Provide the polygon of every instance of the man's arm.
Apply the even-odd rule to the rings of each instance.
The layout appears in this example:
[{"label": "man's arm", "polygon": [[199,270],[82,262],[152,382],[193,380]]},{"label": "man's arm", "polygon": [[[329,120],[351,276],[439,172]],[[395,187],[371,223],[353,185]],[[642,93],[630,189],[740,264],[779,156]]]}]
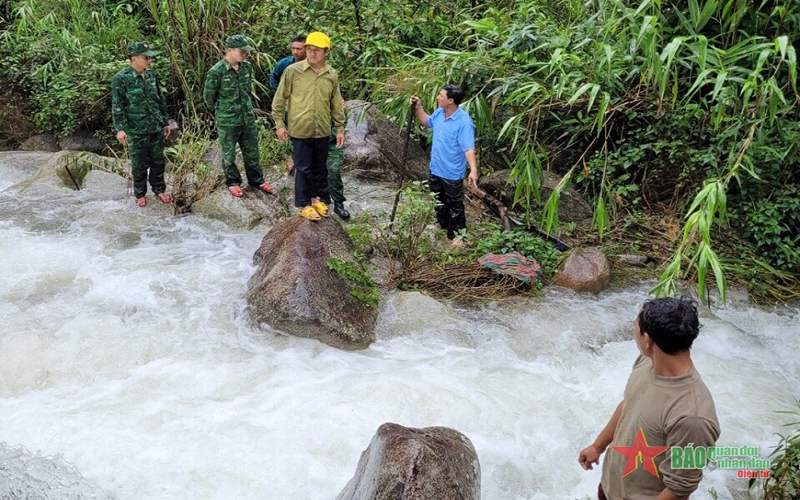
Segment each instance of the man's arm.
[{"label": "man's arm", "polygon": [[278,139],[285,142],[289,138],[285,123],[286,101],[290,98],[292,89],[292,73],[289,71],[285,71],[281,78],[272,102],[272,116],[276,126],[276,135]]},{"label": "man's arm", "polygon": [[171,133],[171,129],[169,127],[169,123],[168,112],[164,95],[163,90],[160,84],[160,81],[156,75],[154,74],[157,92],[159,97],[159,107],[161,114],[161,124],[163,131],[165,137],[169,137]]},{"label": "man's arm", "polygon": [[332,119],[334,128],[336,132],[336,147],[340,148],[344,146],[345,136],[344,134],[345,126],[344,101],[341,95],[338,78],[330,102]]},{"label": "man's arm", "polygon": [[430,115],[426,113],[418,96],[412,95],[410,99],[410,104],[415,104],[414,108],[418,121],[426,127],[430,128],[427,123]]},{"label": "man's arm", "polygon": [[465,152],[465,156],[467,160],[469,166],[470,172],[468,176],[468,181],[470,186],[477,188],[478,172],[476,158],[475,150],[472,149]]},{"label": "man's arm", "polygon": [[215,112],[217,98],[219,86],[219,75],[211,69],[207,74],[204,87],[203,98],[206,105],[212,112]]},{"label": "man's arm", "polygon": [[289,65],[284,63],[285,58],[278,61],[273,69],[270,74],[269,79],[269,83],[271,90],[276,91],[279,85],[281,77],[286,68]]},{"label": "man's arm", "polygon": [[678,496],[668,488],[664,488],[656,498],[656,500],[685,500],[689,498],[689,496]]},{"label": "man's arm", "polygon": [[112,114],[113,124],[117,140],[123,145],[127,145],[127,137],[126,130],[129,129],[125,113],[126,103],[127,100],[125,87],[121,77],[115,75],[112,79]]},{"label": "man's arm", "polygon": [[613,439],[614,434],[624,405],[624,399],[616,408],[609,421],[592,444],[581,451],[579,455],[579,463],[584,470],[593,470],[593,464],[599,464],[599,457],[606,449]]}]

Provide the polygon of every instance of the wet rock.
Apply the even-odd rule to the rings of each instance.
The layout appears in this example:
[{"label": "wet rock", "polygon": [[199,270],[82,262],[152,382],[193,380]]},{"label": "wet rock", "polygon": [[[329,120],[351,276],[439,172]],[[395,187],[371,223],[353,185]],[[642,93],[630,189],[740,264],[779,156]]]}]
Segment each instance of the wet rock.
[{"label": "wet rock", "polygon": [[71,465],[65,462],[61,456],[47,457],[32,454],[23,447],[10,447],[0,442],[0,499],[28,499],[45,500],[88,499],[103,500],[109,498],[102,489],[85,478]]},{"label": "wet rock", "polygon": [[243,196],[239,198],[232,196],[224,185],[191,205],[192,214],[219,220],[231,226],[251,229],[263,223],[273,224],[288,217],[290,213],[286,203],[282,196],[269,195],[249,186],[243,187]]},{"label": "wet rock", "polygon": [[85,176],[83,180],[82,189],[91,195],[95,198],[113,199],[117,199],[128,195],[128,191],[130,180],[117,174],[106,172],[99,170],[91,170]]},{"label": "wet rock", "polygon": [[56,152],[60,150],[60,147],[56,138],[53,134],[41,134],[30,137],[23,142],[20,146],[20,150],[25,151]]},{"label": "wet rock", "polygon": [[[561,222],[589,223],[593,215],[593,209],[576,190],[569,188],[562,191],[559,199],[558,210],[558,217]],[[509,184],[510,169],[504,169],[480,178],[479,185],[488,192],[510,207],[514,197],[515,184]],[[550,172],[545,172],[545,178],[540,193],[543,204],[556,188],[562,178]]]},{"label": "wet rock", "polygon": [[650,260],[649,257],[640,255],[628,254],[623,255],[619,255],[617,258],[617,262],[621,265],[633,267],[638,267],[643,268],[647,267]]},{"label": "wet rock", "polygon": [[571,289],[580,292],[587,292],[598,293],[607,288],[610,280],[610,267],[607,258],[599,248],[595,247],[575,249],[567,258],[554,278],[553,284]]},{"label": "wet rock", "polygon": [[345,130],[347,139],[343,163],[345,168],[350,169],[354,175],[366,179],[396,181],[402,172],[407,180],[424,180],[428,178],[429,160],[427,153],[413,140],[409,142],[407,161],[403,167],[403,153],[405,145],[405,132],[386,119],[379,117],[377,109],[363,101],[347,101],[346,106],[348,114]]},{"label": "wet rock", "polygon": [[86,152],[61,151],[50,155],[46,162],[40,166],[36,172],[27,179],[16,184],[12,187],[18,192],[22,194],[28,193],[30,189],[36,186],[47,188],[69,188],[75,190],[80,189],[87,174],[92,170],[99,170],[125,176],[127,170],[126,161],[102,156]]},{"label": "wet rock", "polygon": [[260,323],[264,322],[277,330],[301,337],[313,338],[332,346],[350,350],[367,348],[374,340],[374,328],[378,312],[350,294],[351,283],[327,267],[326,262],[333,257],[347,262],[353,260],[353,245],[339,222],[332,218],[324,218],[317,223],[298,217],[292,217],[278,223],[264,238],[254,257],[254,261],[258,268],[248,282],[247,298],[251,318]]},{"label": "wet rock", "polygon": [[75,151],[85,151],[100,154],[104,153],[108,148],[107,144],[101,139],[96,136],[92,133],[87,131],[80,131],[70,137],[59,140],[59,146],[62,150]]},{"label": "wet rock", "polygon": [[480,467],[476,452],[470,440],[458,431],[446,427],[409,428],[393,423],[387,423],[380,426],[367,449],[362,453],[355,475],[338,496],[336,500],[376,500],[380,499],[413,500],[480,500]]}]

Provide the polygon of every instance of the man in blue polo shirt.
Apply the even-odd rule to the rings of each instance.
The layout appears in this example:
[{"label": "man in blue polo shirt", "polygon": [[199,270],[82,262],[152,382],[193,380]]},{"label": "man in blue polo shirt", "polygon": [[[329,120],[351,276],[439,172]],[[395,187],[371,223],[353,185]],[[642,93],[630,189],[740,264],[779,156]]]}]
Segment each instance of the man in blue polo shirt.
[{"label": "man in blue polo shirt", "polygon": [[467,165],[469,165],[468,183],[477,188],[478,173],[475,153],[474,124],[468,113],[459,107],[464,97],[464,91],[456,85],[448,84],[441,89],[437,96],[437,108],[431,116],[426,113],[417,96],[411,96],[410,103],[415,107],[417,119],[433,131],[430,167],[430,188],[439,202],[436,207],[437,221],[440,227],[447,231],[447,237],[459,245],[461,240],[454,240],[457,232],[466,228],[466,221],[463,201],[464,193],[463,181]]},{"label": "man in blue polo shirt", "polygon": [[300,36],[292,39],[290,47],[291,55],[285,57],[279,60],[271,71],[269,78],[269,83],[270,87],[273,91],[277,90],[282,74],[289,65],[304,60],[306,57],[305,42],[305,36]]}]

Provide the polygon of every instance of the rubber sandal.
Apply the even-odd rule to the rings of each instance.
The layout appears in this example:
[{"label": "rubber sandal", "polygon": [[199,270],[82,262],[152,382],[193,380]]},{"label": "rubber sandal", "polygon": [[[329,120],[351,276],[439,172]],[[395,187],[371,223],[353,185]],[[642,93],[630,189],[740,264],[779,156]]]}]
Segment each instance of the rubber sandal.
[{"label": "rubber sandal", "polygon": [[325,217],[330,217],[328,207],[324,202],[320,201],[318,202],[312,203],[312,207],[320,216]]},{"label": "rubber sandal", "polygon": [[172,196],[167,193],[159,193],[157,195],[159,199],[162,203],[168,204],[172,202]]},{"label": "rubber sandal", "polygon": [[241,197],[243,196],[243,192],[240,186],[236,185],[234,186],[229,186],[228,189],[232,196],[237,197]]},{"label": "rubber sandal", "polygon": [[267,182],[265,182],[258,186],[260,190],[268,194],[275,195],[276,193],[272,186]]},{"label": "rubber sandal", "polygon": [[321,218],[319,214],[313,207],[309,206],[310,207],[305,207],[299,211],[299,215],[302,217],[312,221],[319,221]]},{"label": "rubber sandal", "polygon": [[147,205],[147,199],[144,197],[140,197],[142,198],[135,198],[135,202],[138,207],[146,207]]}]

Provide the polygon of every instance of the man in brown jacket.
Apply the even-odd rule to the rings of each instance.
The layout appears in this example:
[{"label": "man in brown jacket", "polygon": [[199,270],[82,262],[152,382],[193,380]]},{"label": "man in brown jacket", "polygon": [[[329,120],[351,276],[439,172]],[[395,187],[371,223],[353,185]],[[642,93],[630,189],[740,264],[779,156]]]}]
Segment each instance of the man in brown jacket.
[{"label": "man in brown jacket", "polygon": [[692,363],[690,348],[700,329],[696,306],[688,299],[661,298],[646,301],[634,322],[634,339],[641,353],[627,382],[623,400],[617,407],[610,420],[592,444],[579,453],[579,463],[586,471],[599,462],[599,457],[611,445],[612,450],[606,454],[598,494],[599,500],[679,500],[688,498],[697,488],[702,477],[702,468],[682,469],[672,467],[670,448],[693,444],[695,448],[713,446],[720,434],[714,403],[710,393]]}]

